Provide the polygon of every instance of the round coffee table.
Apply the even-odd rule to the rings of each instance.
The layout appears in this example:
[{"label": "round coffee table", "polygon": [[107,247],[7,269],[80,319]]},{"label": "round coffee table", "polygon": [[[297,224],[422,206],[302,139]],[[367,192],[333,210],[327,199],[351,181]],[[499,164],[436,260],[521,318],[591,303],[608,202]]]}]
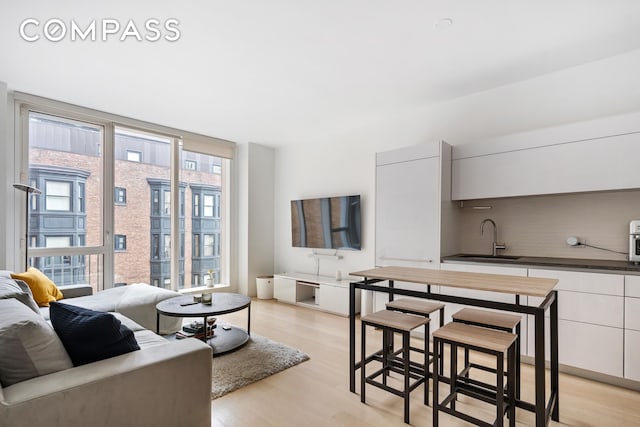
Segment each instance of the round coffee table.
[{"label": "round coffee table", "polygon": [[238,311],[247,308],[248,318],[246,331],[234,326],[217,326],[213,337],[207,338],[205,333],[203,340],[212,347],[214,356],[230,352],[237,349],[248,341],[250,334],[250,309],[251,299],[247,296],[234,293],[212,293],[212,304],[194,303],[192,296],[188,295],[175,297],[162,301],[156,305],[157,317],[157,326],[156,333],[159,333],[160,315],[175,317],[202,317],[206,326],[208,317],[217,316]]}]

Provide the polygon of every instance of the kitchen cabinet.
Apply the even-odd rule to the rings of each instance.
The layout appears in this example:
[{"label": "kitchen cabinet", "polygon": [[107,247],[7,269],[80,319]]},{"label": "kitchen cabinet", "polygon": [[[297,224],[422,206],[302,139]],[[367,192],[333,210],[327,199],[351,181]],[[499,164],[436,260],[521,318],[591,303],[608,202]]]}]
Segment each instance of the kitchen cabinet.
[{"label": "kitchen cabinet", "polygon": [[640,353],[640,331],[629,330],[625,330],[624,369],[624,377],[631,380],[640,381],[640,362],[638,356]]},{"label": "kitchen cabinet", "polygon": [[[451,147],[442,141],[411,146],[376,154],[375,263],[377,267],[392,265],[397,266],[429,268],[438,269],[440,264],[441,232],[441,214],[443,198],[448,200],[450,196],[450,161]],[[388,299],[388,294],[365,291],[364,298],[372,303],[374,311],[384,309]],[[425,289],[419,285],[399,282],[394,285],[399,288],[416,289]],[[433,321],[432,327],[439,322]]]},{"label": "kitchen cabinet", "polygon": [[[334,278],[302,273],[284,273],[274,275],[274,297],[280,302],[294,304],[327,312],[343,316],[348,316],[349,312],[349,284],[351,280],[348,277],[343,280],[335,280]],[[360,289],[356,290],[356,307],[360,307]]]},{"label": "kitchen cabinet", "polygon": [[274,298],[280,302],[283,302],[293,304],[296,302],[296,279],[280,276],[274,276]]},{"label": "kitchen cabinet", "polygon": [[[640,141],[640,127],[637,114],[624,116],[599,120],[600,127],[588,122],[543,129],[506,136],[487,142],[454,147],[452,167],[452,199],[458,200],[610,190],[638,188],[637,171],[634,153]],[[607,129],[605,135],[600,129]]]},{"label": "kitchen cabinet", "polygon": [[624,344],[624,377],[631,380],[640,381],[640,359],[638,356],[640,353],[640,276],[633,276],[627,275],[625,278],[625,305],[624,316],[625,314],[624,329],[625,337]]},{"label": "kitchen cabinet", "polygon": [[376,266],[392,265],[431,268],[439,268],[440,256],[440,230],[443,163],[449,158],[450,148],[445,142],[418,145],[376,154],[376,185],[375,228]]},{"label": "kitchen cabinet", "polygon": [[[559,344],[559,360],[561,364],[620,377],[623,376],[624,322],[624,276],[614,274],[537,269],[528,269],[529,277],[543,277],[560,279],[556,288],[558,292]],[[528,316],[529,331],[528,354],[532,356],[535,350],[533,328],[534,323],[533,316]],[[529,305],[538,305],[542,300],[537,298],[529,298]],[[547,358],[549,353],[549,341],[545,343]],[[544,327],[549,327],[548,317]]]}]

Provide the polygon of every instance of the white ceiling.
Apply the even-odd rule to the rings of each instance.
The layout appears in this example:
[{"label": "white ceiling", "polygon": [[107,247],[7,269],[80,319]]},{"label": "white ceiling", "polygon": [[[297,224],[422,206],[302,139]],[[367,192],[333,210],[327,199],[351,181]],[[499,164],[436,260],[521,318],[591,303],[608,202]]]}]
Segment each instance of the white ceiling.
[{"label": "white ceiling", "polygon": [[[193,0],[182,2],[171,0],[101,1],[2,0],[0,7],[0,79],[12,89],[234,141],[278,145],[316,141],[396,112],[448,100],[640,48],[640,0]],[[70,26],[72,20],[84,27],[94,19],[116,19],[124,26],[131,18],[145,36],[144,23],[148,18],[179,20],[180,38],[177,42],[118,40],[118,34],[107,41],[70,41],[68,37],[56,43],[43,39],[29,43],[21,38],[18,29],[25,18],[37,18],[41,23],[40,30],[29,26],[29,34],[42,34],[42,25],[54,17]],[[433,27],[440,18],[452,18],[453,25],[438,31]]]}]

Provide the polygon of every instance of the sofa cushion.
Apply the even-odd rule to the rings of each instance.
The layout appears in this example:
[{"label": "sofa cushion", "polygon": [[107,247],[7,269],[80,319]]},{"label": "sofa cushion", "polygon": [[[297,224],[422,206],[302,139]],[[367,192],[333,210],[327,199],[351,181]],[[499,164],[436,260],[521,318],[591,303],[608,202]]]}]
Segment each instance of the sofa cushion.
[{"label": "sofa cushion", "polygon": [[[180,295],[178,292],[152,286],[142,283],[134,283],[123,287],[126,291],[116,302],[115,311],[121,313],[127,317],[132,319],[144,327],[156,333],[157,321],[157,316],[156,305],[160,302]],[[169,334],[174,333],[181,328],[182,318],[176,317],[160,316],[160,334]]]},{"label": "sofa cushion", "polygon": [[113,314],[95,311],[67,304],[52,302],[50,306],[50,316],[52,325],[63,343],[74,365],[77,366],[116,356],[140,349],[137,343],[132,330],[128,328],[118,319]]},{"label": "sofa cushion", "polygon": [[[68,304],[89,309],[91,310],[103,312],[115,312],[117,301],[123,296],[126,291],[127,286],[122,286],[104,290],[88,296],[77,297],[63,301]],[[41,311],[45,319],[49,319],[48,309],[41,308]]]},{"label": "sofa cushion", "polygon": [[48,306],[49,303],[63,298],[63,294],[57,287],[54,282],[49,279],[46,275],[39,270],[33,267],[29,267],[26,273],[12,273],[11,276],[14,279],[19,279],[25,281],[31,289],[35,300],[39,306]]},{"label": "sofa cushion", "polygon": [[0,277],[0,299],[14,298],[22,303],[38,314],[40,313],[38,306],[33,298],[31,291],[27,284],[20,280],[15,280],[8,277]]},{"label": "sofa cushion", "polygon": [[4,387],[32,378],[66,369],[73,368],[72,362],[61,341],[51,326],[40,316],[15,299],[2,299],[0,303],[0,383]]}]

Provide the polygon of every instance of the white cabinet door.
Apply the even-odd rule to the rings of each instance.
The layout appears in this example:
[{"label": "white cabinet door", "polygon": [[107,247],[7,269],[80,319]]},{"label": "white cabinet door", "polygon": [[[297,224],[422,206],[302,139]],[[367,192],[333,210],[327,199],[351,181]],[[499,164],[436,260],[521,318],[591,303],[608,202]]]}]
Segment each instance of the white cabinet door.
[{"label": "white cabinet door", "polygon": [[[558,290],[558,315],[560,319],[614,327],[623,328],[624,324],[624,276],[620,275],[582,272],[533,269],[529,269],[529,277],[539,277],[554,278],[560,280],[556,286]],[[529,305],[538,305],[542,300],[535,298],[529,298]]]},{"label": "white cabinet door", "polygon": [[376,266],[394,265],[438,268],[440,255],[440,156],[410,160],[405,160],[394,163],[378,164],[376,168]]},{"label": "white cabinet door", "polygon": [[533,277],[554,278],[559,280],[556,289],[561,290],[600,294],[620,296],[624,296],[624,276],[614,274],[568,271],[537,269],[529,269],[529,276]]},{"label": "white cabinet door", "polygon": [[640,357],[637,356],[640,354],[640,331],[626,330],[625,333],[625,342],[624,365],[624,377],[636,381],[640,381]]},{"label": "white cabinet door", "polygon": [[[623,376],[623,329],[563,320],[559,320],[558,338],[559,342],[559,363],[570,366],[619,377]],[[534,331],[534,324],[532,316],[529,316],[529,333],[528,354],[533,357],[535,352]],[[545,347],[545,354],[546,360],[550,360],[549,321],[548,317],[545,321],[546,338]]]},{"label": "white cabinet door", "polygon": [[625,275],[625,297],[631,297],[640,298],[640,276],[635,276]]},{"label": "white cabinet door", "polygon": [[288,278],[282,277],[276,275],[274,278],[274,298],[280,302],[284,302],[294,304],[296,301],[296,280]]},{"label": "white cabinet door", "polygon": [[[624,326],[624,276],[609,274],[551,270],[529,269],[529,277],[543,277],[560,279],[555,289],[558,289],[559,347],[559,363],[566,365],[620,377],[623,373]],[[529,333],[528,354],[533,356],[535,347],[534,338],[534,325],[533,316],[529,316]],[[529,305],[538,305],[542,300],[538,298],[529,298]],[[549,358],[549,339],[545,343],[546,357]],[[548,339],[549,318],[545,317],[545,324]]]},{"label": "white cabinet door", "polygon": [[640,298],[625,297],[625,322],[624,327],[628,330],[640,331]]},{"label": "white cabinet door", "polygon": [[640,143],[640,132],[631,134],[610,136],[603,138],[569,142],[461,158],[462,154],[454,155],[452,166],[452,199],[456,200],[580,192],[636,188],[638,184],[636,163],[634,153]]},{"label": "white cabinet door", "polygon": [[[319,308],[324,311],[345,316],[349,316],[349,288],[347,285],[346,287],[327,285],[321,283],[319,290],[320,297],[319,300]],[[356,307],[358,307],[360,303],[360,292],[359,288],[356,292]]]}]

